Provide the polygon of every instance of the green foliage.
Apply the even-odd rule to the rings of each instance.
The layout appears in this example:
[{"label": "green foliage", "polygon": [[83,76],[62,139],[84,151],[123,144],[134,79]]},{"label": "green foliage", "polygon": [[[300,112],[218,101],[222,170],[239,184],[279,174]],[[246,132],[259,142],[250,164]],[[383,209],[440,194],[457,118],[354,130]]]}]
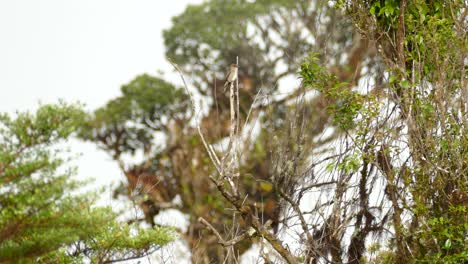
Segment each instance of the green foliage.
[{"label": "green foliage", "polygon": [[333,84],[337,82],[335,77],[331,75],[327,69],[319,64],[319,58],[318,58],[320,54],[316,53],[310,53],[308,57],[305,59],[301,65],[299,73],[303,81],[304,86],[316,89],[320,92],[324,91],[326,87],[328,87],[330,83]]},{"label": "green foliage", "polygon": [[349,173],[356,172],[360,166],[361,161],[360,160],[360,155],[356,154],[352,155],[351,155],[344,157],[343,162],[342,162],[338,164],[338,168],[342,170],[346,173]]},{"label": "green foliage", "polygon": [[376,0],[378,1],[373,1],[371,5],[370,6],[369,13],[372,15],[377,17],[377,18],[385,20],[385,23],[393,23],[396,21],[399,7],[399,1],[397,0],[384,0],[386,1]]},{"label": "green foliage", "polygon": [[122,153],[126,152],[132,154],[139,149],[150,151],[153,141],[155,132],[167,131],[168,122],[173,119],[182,120],[186,118],[190,114],[188,104],[188,97],[184,93],[182,89],[178,89],[171,84],[159,78],[144,74],[137,77],[128,84],[121,87],[122,95],[110,101],[103,107],[96,110],[92,116],[88,117],[86,125],[82,127],[80,135],[82,138],[100,143],[103,148],[110,151],[114,157],[118,157]]},{"label": "green foliage", "polygon": [[323,94],[328,101],[327,109],[332,116],[335,124],[343,130],[347,130],[356,126],[354,120],[363,107],[363,97],[358,93],[352,90],[347,83],[339,82],[337,78],[327,71],[325,67],[319,64],[318,54],[312,52],[309,56],[301,65],[299,73],[302,79],[304,86],[312,88]]},{"label": "green foliage", "polygon": [[0,117],[0,262],[30,263],[43,262],[59,262],[63,263],[80,262],[86,258],[94,262],[115,260],[121,258],[141,256],[169,242],[173,236],[170,229],[143,229],[118,222],[118,215],[109,208],[92,207],[96,194],[89,193],[78,195],[73,195],[83,183],[71,179],[75,171],[63,167],[65,154],[56,144],[64,142],[83,122],[85,115],[78,105],[42,105],[35,114],[20,113],[14,118],[2,113]]},{"label": "green foliage", "polygon": [[422,228],[421,232],[417,232],[418,236],[419,243],[430,246],[422,249],[420,260],[429,263],[460,263],[468,261],[468,252],[466,238],[466,230],[468,230],[468,222],[466,219],[467,211],[466,206],[460,205],[458,206],[450,206],[446,212],[442,214],[444,216],[437,216],[429,219],[426,228]]},{"label": "green foliage", "polygon": [[[448,78],[460,78],[460,72],[451,70],[461,66],[459,61],[457,61],[457,52],[466,48],[466,42],[463,37],[457,34],[455,28],[459,26],[456,18],[460,16],[461,9],[464,5],[464,2],[459,0],[453,1],[442,0],[432,1],[414,0],[416,1],[407,1],[407,5],[404,14],[404,23],[406,35],[405,34],[404,45],[406,49],[406,61],[409,67],[413,62],[419,70],[411,72],[417,77],[412,79],[418,80],[422,78],[431,79],[440,72],[442,62],[448,68],[444,72]],[[369,13],[376,19],[379,28],[396,32],[399,26],[398,21],[400,14],[400,1],[396,0],[375,0],[370,3]]]}]

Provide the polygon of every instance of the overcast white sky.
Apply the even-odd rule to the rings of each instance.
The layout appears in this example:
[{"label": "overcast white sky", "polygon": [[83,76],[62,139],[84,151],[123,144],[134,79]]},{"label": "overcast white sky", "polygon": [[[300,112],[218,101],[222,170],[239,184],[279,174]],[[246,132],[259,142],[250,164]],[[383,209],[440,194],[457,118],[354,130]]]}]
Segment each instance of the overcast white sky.
[{"label": "overcast white sky", "polygon": [[56,102],[59,97],[71,101],[80,100],[91,109],[101,105],[111,98],[119,94],[119,87],[141,73],[155,73],[157,69],[171,70],[164,57],[164,49],[162,37],[162,30],[171,26],[171,17],[181,13],[189,3],[198,3],[202,0],[175,0],[171,1],[149,0],[28,0],[0,1],[0,112],[30,109],[36,107],[39,100],[43,102]]},{"label": "overcast white sky", "polygon": [[[155,74],[157,70],[172,71],[171,65],[165,61],[162,30],[170,27],[172,17],[181,13],[189,3],[196,4],[202,0],[174,0],[170,1],[152,0],[0,0],[0,112],[11,112],[29,110],[34,110],[40,103],[53,103],[62,98],[69,102],[79,101],[86,104],[88,110],[95,109],[119,94],[120,86],[128,82],[138,74],[147,73]],[[83,157],[76,162],[79,167],[79,177],[95,177],[99,186],[118,181],[122,177],[116,165],[104,152],[97,150],[94,145],[74,142],[72,151],[83,153]]]}]

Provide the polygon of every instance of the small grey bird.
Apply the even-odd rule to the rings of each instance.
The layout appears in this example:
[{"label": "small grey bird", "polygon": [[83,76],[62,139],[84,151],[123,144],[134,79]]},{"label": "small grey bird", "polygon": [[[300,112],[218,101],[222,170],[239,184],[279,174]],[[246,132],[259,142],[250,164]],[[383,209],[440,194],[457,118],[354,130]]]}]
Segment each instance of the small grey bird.
[{"label": "small grey bird", "polygon": [[231,64],[226,74],[225,85],[224,83],[224,88],[223,92],[226,92],[227,88],[229,85],[237,80],[238,70],[238,68],[237,64]]}]

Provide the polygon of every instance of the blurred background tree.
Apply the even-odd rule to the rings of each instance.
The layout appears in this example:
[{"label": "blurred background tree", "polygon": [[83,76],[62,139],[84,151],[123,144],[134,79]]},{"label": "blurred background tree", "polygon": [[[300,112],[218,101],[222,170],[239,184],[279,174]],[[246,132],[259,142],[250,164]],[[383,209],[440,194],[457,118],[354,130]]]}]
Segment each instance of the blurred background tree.
[{"label": "blurred background tree", "polygon": [[79,263],[89,261],[96,263],[109,263],[115,261],[142,257],[153,252],[174,239],[173,230],[165,228],[145,229],[117,221],[118,214],[107,208],[93,206],[97,196],[95,193],[84,193],[80,189],[84,183],[72,180],[75,170],[65,167],[67,160],[65,152],[60,150],[60,146],[83,124],[85,113],[78,105],[42,105],[35,114],[19,113],[13,118],[5,114],[0,114],[0,263]]}]

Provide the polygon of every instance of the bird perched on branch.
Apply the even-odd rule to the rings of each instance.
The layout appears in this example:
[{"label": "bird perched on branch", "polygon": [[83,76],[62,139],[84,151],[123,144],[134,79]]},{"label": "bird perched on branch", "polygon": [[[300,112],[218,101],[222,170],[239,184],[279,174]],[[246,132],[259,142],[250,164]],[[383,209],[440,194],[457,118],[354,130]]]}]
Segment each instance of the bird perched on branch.
[{"label": "bird perched on branch", "polygon": [[226,74],[225,85],[224,83],[224,88],[223,92],[226,92],[228,86],[237,80],[238,72],[238,68],[237,64],[231,64]]}]

